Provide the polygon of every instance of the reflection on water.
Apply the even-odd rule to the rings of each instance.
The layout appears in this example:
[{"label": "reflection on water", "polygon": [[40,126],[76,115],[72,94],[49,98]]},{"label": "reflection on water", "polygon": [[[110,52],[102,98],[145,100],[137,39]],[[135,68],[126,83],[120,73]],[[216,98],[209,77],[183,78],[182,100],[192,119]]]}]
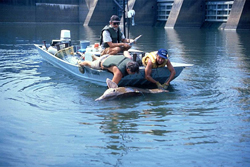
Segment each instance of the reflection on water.
[{"label": "reflection on water", "polygon": [[250,77],[250,53],[248,41],[250,33],[246,31],[235,32],[231,31],[181,29],[177,30],[151,27],[132,27],[130,37],[143,36],[133,48],[149,51],[167,47],[172,62],[177,62],[195,64],[190,68],[186,68],[178,78],[172,82],[169,93],[163,94],[148,94],[131,98],[94,102],[94,100],[104,92],[106,88],[82,81],[55,67],[44,61],[39,55],[33,44],[36,43],[40,44],[45,39],[49,44],[52,39],[60,39],[60,29],[67,29],[71,30],[72,43],[79,44],[79,40],[88,40],[92,43],[98,42],[102,27],[83,27],[79,25],[41,25],[37,24],[23,25],[1,25],[0,30],[0,159],[0,166],[139,166],[249,166],[250,142],[249,130],[250,116],[250,93],[249,89]]}]

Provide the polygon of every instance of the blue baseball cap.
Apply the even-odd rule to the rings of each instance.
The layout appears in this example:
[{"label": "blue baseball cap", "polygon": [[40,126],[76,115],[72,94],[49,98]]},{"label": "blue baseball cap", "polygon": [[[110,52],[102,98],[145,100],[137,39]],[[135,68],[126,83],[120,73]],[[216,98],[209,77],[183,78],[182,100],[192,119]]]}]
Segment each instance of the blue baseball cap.
[{"label": "blue baseball cap", "polygon": [[168,51],[165,49],[159,49],[157,53],[159,56],[165,59],[169,58],[168,57]]}]

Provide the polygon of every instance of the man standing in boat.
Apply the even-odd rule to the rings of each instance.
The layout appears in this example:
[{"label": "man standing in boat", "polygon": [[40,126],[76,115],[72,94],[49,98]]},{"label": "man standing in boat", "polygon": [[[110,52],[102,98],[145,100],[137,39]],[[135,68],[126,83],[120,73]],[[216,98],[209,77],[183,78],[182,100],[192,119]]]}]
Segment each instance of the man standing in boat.
[{"label": "man standing in boat", "polygon": [[[170,61],[168,58],[168,51],[165,49],[159,49],[157,53],[157,51],[153,52],[151,52],[145,55],[142,60],[143,65],[146,66],[145,69],[145,79],[146,79],[151,82],[155,84],[156,84],[159,89],[167,89],[171,81],[173,80],[176,73],[175,70]],[[151,77],[151,73],[153,68],[164,67],[165,67],[166,64],[171,74],[170,75],[170,76],[166,82],[162,84],[157,81]]]},{"label": "man standing in boat", "polygon": [[107,54],[100,57],[96,57],[96,60],[92,61],[84,61],[78,64],[80,65],[79,69],[83,74],[84,72],[84,66],[87,66],[96,69],[100,70],[102,69],[106,69],[111,72],[112,72],[114,76],[113,75],[112,81],[116,83],[117,85],[124,76],[134,74],[139,72],[139,64],[131,59],[131,57],[128,51],[124,51],[124,55],[119,55],[111,56]]},{"label": "man standing in boat", "polygon": [[132,47],[128,44],[131,43],[133,43],[134,40],[125,38],[124,34],[122,33],[120,27],[119,29],[120,20],[118,16],[116,15],[112,15],[109,22],[110,24],[111,25],[106,25],[102,30],[101,35],[100,44],[103,50],[101,54],[102,55],[108,54],[110,55],[114,55],[120,53],[127,50],[131,48]]}]

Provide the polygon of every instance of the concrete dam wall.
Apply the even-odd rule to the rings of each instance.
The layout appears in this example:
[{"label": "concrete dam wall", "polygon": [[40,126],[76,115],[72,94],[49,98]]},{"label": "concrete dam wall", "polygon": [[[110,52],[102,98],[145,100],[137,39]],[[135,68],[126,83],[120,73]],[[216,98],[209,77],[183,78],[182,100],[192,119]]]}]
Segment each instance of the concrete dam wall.
[{"label": "concrete dam wall", "polygon": [[[0,23],[11,23],[15,22],[22,23],[57,23],[80,24],[92,26],[108,24],[110,17],[115,14],[121,16],[121,10],[117,2],[121,2],[121,0],[21,0],[0,0],[0,13],[1,11]],[[206,3],[212,1],[224,1],[222,0],[174,0],[172,8],[167,21],[163,22],[157,21],[158,7],[158,0],[128,0],[129,9],[132,9],[136,11],[135,17],[136,25],[154,26],[157,25],[163,26],[167,28],[184,28],[188,27],[197,28],[201,28],[205,24],[206,10]],[[250,29],[250,0],[234,0],[231,12],[226,23],[224,21],[224,29]],[[213,24],[210,21],[209,24]],[[214,23],[218,25],[218,22]]]},{"label": "concrete dam wall", "polygon": [[[0,0],[0,9],[1,13],[0,22],[5,23],[21,22],[26,23],[75,23],[87,25],[103,25],[108,24],[111,15],[118,15],[119,6],[112,0],[53,0],[27,0],[23,1],[9,0]],[[136,23],[139,25],[148,25],[152,26],[156,20],[157,8],[157,0],[129,0],[129,4],[136,12]]]},{"label": "concrete dam wall", "polygon": [[60,1],[60,4],[56,3],[55,4],[53,0],[42,1],[42,0],[31,1],[33,0],[20,1],[8,0],[4,0],[0,2],[0,9],[1,13],[0,22],[79,22],[79,2],[78,0],[74,0],[68,1],[64,0]]}]

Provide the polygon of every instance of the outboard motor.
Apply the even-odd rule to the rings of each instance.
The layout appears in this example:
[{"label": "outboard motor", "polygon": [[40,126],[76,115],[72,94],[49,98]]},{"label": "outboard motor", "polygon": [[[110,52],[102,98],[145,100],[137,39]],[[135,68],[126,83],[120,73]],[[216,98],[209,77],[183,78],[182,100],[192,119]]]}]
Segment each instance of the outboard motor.
[{"label": "outboard motor", "polygon": [[70,30],[61,30],[61,33],[60,40],[52,40],[51,46],[48,48],[48,52],[49,52],[54,55],[56,52],[62,49],[67,48],[71,46],[71,41]]},{"label": "outboard motor", "polygon": [[71,46],[71,41],[70,30],[61,30],[61,34],[60,39],[61,43],[64,43],[65,44],[65,48]]}]

